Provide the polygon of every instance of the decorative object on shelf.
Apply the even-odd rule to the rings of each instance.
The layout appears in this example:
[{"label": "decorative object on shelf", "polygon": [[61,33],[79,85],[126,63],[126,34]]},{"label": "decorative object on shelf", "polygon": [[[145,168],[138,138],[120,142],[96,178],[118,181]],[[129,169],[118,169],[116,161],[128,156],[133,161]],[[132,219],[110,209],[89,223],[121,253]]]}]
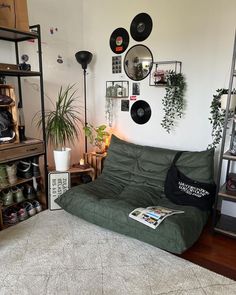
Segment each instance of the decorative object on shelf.
[{"label": "decorative object on shelf", "polygon": [[172,129],[173,129],[176,119],[182,117],[184,108],[184,97],[186,86],[185,78],[184,77],[182,73],[176,73],[172,71],[169,71],[167,75],[167,83],[165,88],[166,92],[165,96],[162,100],[164,115],[163,119],[162,120],[161,125],[169,134]]},{"label": "decorative object on shelf", "polygon": [[169,72],[172,71],[177,74],[177,73],[181,73],[182,67],[182,62],[178,61],[161,61],[157,62],[153,62],[153,67],[151,73],[149,77],[149,85],[152,86],[166,86],[167,82],[167,77]]},{"label": "decorative object on shelf", "polygon": [[112,33],[110,37],[110,47],[113,52],[117,54],[120,54],[124,52],[127,48],[129,44],[129,35],[126,29],[120,27],[120,28],[115,29]]},{"label": "decorative object on shelf", "polygon": [[124,69],[127,76],[131,79],[135,81],[139,81],[145,79],[150,73],[152,69],[153,63],[153,57],[152,53],[149,48],[143,45],[135,45],[129,49],[125,56],[124,61]]},{"label": "decorative object on shelf", "polygon": [[0,117],[1,115],[0,124],[0,143],[12,143],[14,144],[19,142],[18,125],[18,114],[16,104],[16,98],[14,88],[10,85],[4,84],[0,84],[0,105],[4,107],[0,107]]},{"label": "decorative object on shelf", "polygon": [[151,17],[146,13],[141,13],[137,15],[136,15],[132,21],[131,23],[130,30],[131,35],[134,40],[139,42],[143,41],[147,39],[151,33],[153,25]]},{"label": "decorative object on shelf", "polygon": [[122,71],[122,57],[120,56],[113,56],[112,59],[112,73],[114,74],[121,73]]},{"label": "decorative object on shelf", "polygon": [[[78,138],[78,133],[80,129],[80,125],[82,122],[79,110],[75,103],[76,99],[77,99],[76,94],[77,90],[74,90],[75,83],[74,85],[68,85],[64,90],[61,85],[58,95],[57,99],[54,106],[54,109],[45,111],[45,122],[46,134],[47,142],[53,146],[54,150],[54,159],[57,171],[65,171],[69,169],[70,161],[70,150],[72,149],[66,147],[66,144],[73,144],[74,140]],[[33,119],[37,119],[36,123],[38,127],[41,126],[43,120],[42,115],[37,113]]]},{"label": "decorative object on shelf", "polygon": [[132,105],[131,110],[131,116],[134,122],[138,124],[144,124],[148,122],[151,116],[151,110],[150,106],[147,102],[142,100],[138,100]]},{"label": "decorative object on shelf", "polygon": [[84,129],[85,136],[88,137],[91,144],[96,147],[96,151],[95,152],[100,154],[105,152],[105,144],[106,138],[110,135],[108,131],[106,131],[107,126],[105,125],[101,125],[97,127],[95,127],[91,124],[87,124],[83,129]]},{"label": "decorative object on shelf", "polygon": [[[87,94],[86,87],[86,71],[88,64],[92,61],[92,57],[93,57],[92,53],[88,51],[78,51],[75,55],[76,59],[79,64],[81,64],[83,70],[84,82],[84,117],[85,127],[87,124],[87,101],[86,92]],[[85,137],[85,152],[87,152],[87,137]]]},{"label": "decorative object on shelf", "polygon": [[70,173],[68,172],[51,172],[48,174],[49,190],[49,209],[52,210],[57,210],[62,208],[57,204],[54,202],[56,198],[57,198],[65,192],[70,188]]},{"label": "decorative object on shelf", "polygon": [[129,110],[129,100],[121,100],[121,111],[123,111],[128,112]]},{"label": "decorative object on shelf", "polygon": [[[228,95],[228,89],[225,89],[221,88],[223,89],[218,89],[216,90],[216,94],[213,95],[213,99],[210,106],[210,113],[211,117],[209,117],[210,124],[212,124],[212,130],[211,134],[212,138],[212,143],[208,145],[208,148],[216,148],[220,142],[222,137],[222,133],[225,119],[226,109],[226,103],[225,99]],[[230,96],[234,98],[230,101],[229,111],[229,115],[228,119],[231,120],[234,115],[235,105],[236,100],[234,99],[235,95],[234,94]],[[223,100],[222,98],[223,95]]]},{"label": "decorative object on shelf", "polygon": [[23,54],[21,57],[22,62],[23,63],[19,64],[19,69],[25,71],[31,71],[31,65],[26,63],[29,59],[29,56],[27,54]]},{"label": "decorative object on shelf", "polygon": [[129,82],[127,81],[106,81],[106,97],[115,98],[124,98],[129,97]]}]

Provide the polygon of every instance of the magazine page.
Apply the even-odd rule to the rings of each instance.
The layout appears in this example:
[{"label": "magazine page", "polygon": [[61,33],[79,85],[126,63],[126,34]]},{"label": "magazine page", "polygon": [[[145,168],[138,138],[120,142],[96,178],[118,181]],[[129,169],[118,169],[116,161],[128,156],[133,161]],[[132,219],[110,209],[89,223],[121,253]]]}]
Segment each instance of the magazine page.
[{"label": "magazine page", "polygon": [[130,213],[129,217],[142,223],[154,229],[162,222],[165,218],[174,214],[177,214],[184,213],[184,211],[176,210],[164,207],[158,206],[151,206],[153,207],[141,208],[137,208]]}]

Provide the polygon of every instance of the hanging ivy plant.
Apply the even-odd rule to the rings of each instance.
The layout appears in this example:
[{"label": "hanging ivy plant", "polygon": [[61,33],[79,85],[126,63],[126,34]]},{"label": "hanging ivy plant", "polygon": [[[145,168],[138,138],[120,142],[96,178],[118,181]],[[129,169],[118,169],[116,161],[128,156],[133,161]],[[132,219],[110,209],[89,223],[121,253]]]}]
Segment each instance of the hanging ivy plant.
[{"label": "hanging ivy plant", "polygon": [[167,75],[167,84],[165,89],[166,93],[163,99],[162,98],[163,109],[164,113],[165,113],[161,123],[161,125],[169,134],[173,127],[177,118],[181,118],[183,114],[184,106],[184,95],[186,86],[185,79],[182,73],[176,73],[173,71],[169,71]]},{"label": "hanging ivy plant", "polygon": [[[221,109],[221,96],[224,94],[228,94],[228,89],[220,89],[216,90],[216,94],[213,95],[213,99],[210,106],[210,112],[211,116],[212,117],[208,118],[210,122],[212,125],[212,130],[211,135],[213,140],[211,144],[208,145],[208,148],[216,148],[219,143],[220,143],[222,136],[226,111],[227,110]],[[229,120],[234,115],[234,111],[230,110],[229,113]]]}]

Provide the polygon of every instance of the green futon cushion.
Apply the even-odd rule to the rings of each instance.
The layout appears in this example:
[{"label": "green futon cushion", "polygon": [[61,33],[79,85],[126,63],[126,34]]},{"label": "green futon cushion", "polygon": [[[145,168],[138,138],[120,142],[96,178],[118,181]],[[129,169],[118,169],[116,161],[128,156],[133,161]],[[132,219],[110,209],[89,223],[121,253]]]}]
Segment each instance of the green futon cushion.
[{"label": "green futon cushion", "polygon": [[[59,205],[67,211],[88,221],[123,234],[136,238],[168,251],[175,253],[182,253],[191,246],[198,238],[206,222],[208,214],[194,207],[186,206],[179,206],[172,203],[164,196],[164,183],[167,171],[171,164],[176,151],[172,150],[150,147],[132,144],[112,136],[111,144],[109,148],[102,175],[93,182],[75,187],[74,187],[55,200]],[[177,165],[181,171],[191,178],[199,181],[208,182],[213,182],[213,164],[214,150],[208,150],[201,152],[185,152],[178,161]],[[167,218],[155,230],[132,219],[128,216],[131,211],[138,207],[144,207],[158,205],[176,209],[184,210],[185,214],[174,215]]]}]

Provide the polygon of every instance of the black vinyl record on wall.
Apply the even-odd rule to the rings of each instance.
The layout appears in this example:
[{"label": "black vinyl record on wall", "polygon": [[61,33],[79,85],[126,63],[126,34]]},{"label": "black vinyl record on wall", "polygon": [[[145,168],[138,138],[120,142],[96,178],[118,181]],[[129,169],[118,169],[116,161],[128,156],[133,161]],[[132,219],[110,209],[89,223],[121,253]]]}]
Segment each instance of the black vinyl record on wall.
[{"label": "black vinyl record on wall", "polygon": [[150,106],[147,102],[142,100],[138,100],[132,105],[131,110],[131,116],[134,122],[138,124],[144,124],[148,122],[151,116],[151,110]]},{"label": "black vinyl record on wall", "polygon": [[117,28],[117,29],[113,31],[110,37],[110,47],[113,52],[117,54],[120,54],[124,52],[127,48],[129,44],[129,35],[127,31],[123,28]]},{"label": "black vinyl record on wall", "polygon": [[136,15],[132,21],[131,23],[130,30],[131,35],[134,40],[139,42],[143,41],[148,38],[152,30],[153,25],[151,17],[146,13],[141,13],[137,15]]}]

